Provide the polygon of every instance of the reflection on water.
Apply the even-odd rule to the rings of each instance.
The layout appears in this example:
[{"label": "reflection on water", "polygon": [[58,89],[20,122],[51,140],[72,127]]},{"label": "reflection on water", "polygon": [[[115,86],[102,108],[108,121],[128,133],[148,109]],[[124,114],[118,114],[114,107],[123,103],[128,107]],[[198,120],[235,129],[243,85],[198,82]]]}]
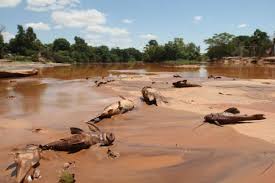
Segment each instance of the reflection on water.
[{"label": "reflection on water", "polygon": [[138,74],[142,75],[147,74],[154,74],[157,72],[180,72],[184,78],[204,78],[211,74],[214,75],[243,78],[268,79],[275,79],[275,66],[247,65],[210,65],[191,68],[172,67],[162,64],[101,64],[95,65],[82,65],[66,67],[49,68],[43,69],[39,75],[31,78],[17,79],[15,83],[8,80],[0,80],[0,115],[14,118],[18,117],[31,116],[38,120],[43,119],[47,119],[52,114],[59,117],[55,117],[56,121],[61,118],[61,114],[69,114],[66,119],[74,118],[75,114],[79,115],[84,111],[97,111],[99,103],[106,105],[106,103],[110,103],[109,98],[105,98],[103,94],[95,90],[92,86],[92,80],[85,80],[86,77],[105,76],[111,74]]}]

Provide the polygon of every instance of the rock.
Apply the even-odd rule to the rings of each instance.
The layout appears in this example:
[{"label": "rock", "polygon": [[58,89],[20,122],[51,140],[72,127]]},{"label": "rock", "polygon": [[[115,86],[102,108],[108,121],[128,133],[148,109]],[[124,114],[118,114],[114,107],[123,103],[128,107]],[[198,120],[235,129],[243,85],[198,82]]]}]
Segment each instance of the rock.
[{"label": "rock", "polygon": [[209,77],[208,75],[208,79],[221,79],[223,77],[219,76],[210,75]]},{"label": "rock", "polygon": [[0,70],[0,78],[5,78],[20,77],[24,77],[36,75],[38,74],[38,69],[12,69],[10,70]]}]

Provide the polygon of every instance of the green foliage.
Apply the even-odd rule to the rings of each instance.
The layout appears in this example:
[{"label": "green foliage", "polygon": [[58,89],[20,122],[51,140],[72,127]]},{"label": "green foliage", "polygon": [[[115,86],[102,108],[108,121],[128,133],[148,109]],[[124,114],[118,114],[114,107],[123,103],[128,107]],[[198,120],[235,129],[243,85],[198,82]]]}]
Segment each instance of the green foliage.
[{"label": "green foliage", "polygon": [[4,48],[5,46],[3,36],[0,31],[0,58],[1,60],[4,56]]},{"label": "green foliage", "polygon": [[63,51],[69,51],[70,49],[70,45],[69,41],[68,41],[64,38],[57,38],[59,39],[55,39],[53,43],[53,48],[52,48],[54,52]]},{"label": "green foliage", "polygon": [[150,62],[155,62],[171,60],[195,60],[199,58],[200,56],[200,48],[198,47],[193,43],[185,44],[182,38],[176,38],[172,41],[170,41],[163,46],[158,44],[157,41],[153,40],[149,41],[149,42],[146,46],[144,52],[144,60]]},{"label": "green foliage", "polygon": [[207,45],[208,43],[207,56],[211,59],[219,59],[223,57],[234,56],[244,56],[248,57],[257,56],[259,57],[268,55],[267,51],[271,48],[272,44],[272,42],[266,32],[263,32],[258,29],[257,29],[252,36],[240,36],[234,37],[236,36],[226,33],[216,34],[212,37],[204,41]]},{"label": "green foliage", "polygon": [[60,177],[60,178],[58,182],[59,183],[75,183],[76,182],[74,178],[74,175],[67,171],[63,171],[61,176]]},{"label": "green foliage", "polygon": [[18,55],[27,56],[31,56],[38,53],[42,45],[40,41],[37,39],[36,35],[31,27],[28,27],[25,31],[22,25],[18,25],[17,30],[18,28],[18,31],[15,37],[16,38],[11,39],[9,43],[9,48],[10,52]]}]

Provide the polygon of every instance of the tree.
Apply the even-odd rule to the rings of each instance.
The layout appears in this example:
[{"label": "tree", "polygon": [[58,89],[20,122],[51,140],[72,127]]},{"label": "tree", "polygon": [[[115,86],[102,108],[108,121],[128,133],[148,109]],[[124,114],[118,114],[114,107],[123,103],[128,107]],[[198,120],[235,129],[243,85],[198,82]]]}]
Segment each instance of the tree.
[{"label": "tree", "polygon": [[81,38],[76,36],[75,39],[74,37],[75,42],[71,47],[71,51],[72,51],[71,55],[73,59],[77,62],[86,62],[90,61],[91,53],[88,45],[85,41],[85,40]]},{"label": "tree", "polygon": [[53,50],[54,52],[63,51],[69,51],[70,49],[70,43],[64,38],[57,38],[59,39],[55,39],[53,43]]},{"label": "tree", "polygon": [[227,33],[219,33],[221,34],[216,34],[212,37],[206,40],[205,41],[206,44],[208,44],[207,52],[207,56],[212,59],[215,58],[220,58],[228,56],[232,56],[233,48],[232,44],[230,44],[233,39],[235,36],[231,34]]},{"label": "tree", "polygon": [[267,54],[266,51],[270,48],[272,47],[272,42],[269,37],[267,33],[262,31],[258,29],[256,29],[256,30],[253,35],[252,35],[250,39],[251,45],[253,45],[255,48],[255,52],[256,56],[263,56]]},{"label": "tree", "polygon": [[1,60],[4,56],[4,45],[5,47],[4,40],[3,36],[0,31],[0,58]]},{"label": "tree", "polygon": [[150,40],[146,46],[144,50],[144,60],[150,62],[157,62],[163,60],[164,55],[165,51],[163,46],[159,46],[157,41],[155,40]]}]

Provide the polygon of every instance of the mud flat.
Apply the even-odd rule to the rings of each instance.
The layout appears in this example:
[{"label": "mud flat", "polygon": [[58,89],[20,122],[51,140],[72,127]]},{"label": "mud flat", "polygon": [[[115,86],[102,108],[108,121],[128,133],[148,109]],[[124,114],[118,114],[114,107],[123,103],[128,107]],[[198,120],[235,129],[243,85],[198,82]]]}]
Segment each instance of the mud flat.
[{"label": "mud flat", "polygon": [[[275,80],[247,80],[224,78],[217,80],[187,78],[190,82],[203,85],[199,88],[173,88],[171,83],[179,80],[170,73],[160,73],[155,75],[132,75],[128,77],[124,77],[98,88],[93,86],[93,81],[82,79],[64,81],[60,80],[26,79],[14,83],[6,82],[1,84],[0,91],[1,98],[0,106],[8,106],[4,109],[0,109],[0,168],[0,182],[10,182],[14,179],[5,169],[12,160],[11,150],[29,143],[38,144],[43,144],[68,135],[68,128],[72,126],[86,129],[85,121],[97,115],[107,105],[119,99],[119,94],[134,101],[136,106],[134,110],[123,115],[102,121],[97,125],[102,129],[114,132],[117,138],[111,149],[121,155],[116,159],[109,159],[106,154],[108,148],[97,146],[72,154],[49,151],[43,153],[44,158],[40,161],[41,178],[36,182],[57,182],[62,167],[65,162],[75,161],[74,173],[77,182],[112,182],[116,183],[131,182],[147,183],[152,182],[242,182],[273,182],[275,170],[273,163],[275,156],[275,134],[275,114],[274,110],[275,94]],[[244,113],[264,113],[267,119],[253,123],[229,125],[223,127],[207,124],[197,128],[203,121],[203,115],[213,112],[220,112],[231,106],[237,107]],[[156,88],[167,98],[168,103],[160,106],[148,106],[140,100],[142,88],[147,85]],[[41,128],[41,132],[35,133],[31,129]],[[12,94],[16,98],[7,98]],[[28,90],[31,85],[33,90]]]}]

